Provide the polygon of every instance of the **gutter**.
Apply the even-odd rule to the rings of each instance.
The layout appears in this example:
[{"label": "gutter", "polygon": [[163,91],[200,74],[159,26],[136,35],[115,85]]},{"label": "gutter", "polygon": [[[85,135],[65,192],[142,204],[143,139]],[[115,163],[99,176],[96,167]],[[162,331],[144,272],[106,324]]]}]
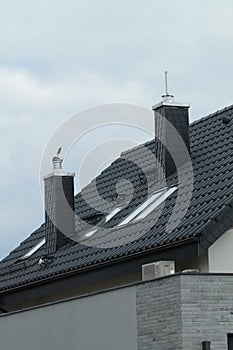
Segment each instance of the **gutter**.
[{"label": "gutter", "polygon": [[[99,269],[108,266],[116,264],[137,258],[138,256],[142,256],[142,250],[134,253],[119,257],[92,265],[87,267],[79,268],[74,269],[66,272],[58,273],[55,275],[51,275],[45,278],[35,280],[32,282],[26,283],[19,286],[16,286],[9,289],[6,289],[0,292],[0,296],[2,296],[16,292],[22,290],[38,286],[51,282],[69,277],[73,275],[79,274]],[[185,239],[180,242],[170,243],[158,248],[151,248],[143,252],[143,256],[147,256],[153,253],[159,252],[173,248],[180,247],[187,244],[195,243],[199,246],[199,237],[193,237]]]}]

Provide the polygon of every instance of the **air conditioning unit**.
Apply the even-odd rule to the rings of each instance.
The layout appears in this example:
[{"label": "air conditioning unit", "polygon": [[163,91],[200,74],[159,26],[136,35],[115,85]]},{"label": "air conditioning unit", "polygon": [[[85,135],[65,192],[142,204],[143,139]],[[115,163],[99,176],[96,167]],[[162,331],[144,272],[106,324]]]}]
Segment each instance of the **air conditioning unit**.
[{"label": "air conditioning unit", "polygon": [[144,281],[151,280],[168,275],[174,274],[175,272],[175,266],[174,261],[159,261],[151,263],[143,265],[142,266],[142,280]]}]

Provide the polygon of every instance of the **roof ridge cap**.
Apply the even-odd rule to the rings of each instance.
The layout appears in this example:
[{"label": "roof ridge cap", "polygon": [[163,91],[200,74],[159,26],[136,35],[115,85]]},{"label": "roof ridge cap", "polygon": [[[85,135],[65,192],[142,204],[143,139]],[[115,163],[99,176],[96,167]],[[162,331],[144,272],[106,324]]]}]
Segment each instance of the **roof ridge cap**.
[{"label": "roof ridge cap", "polygon": [[216,111],[211,113],[196,120],[195,120],[191,123],[188,125],[190,126],[194,125],[215,115],[218,115],[228,110],[233,109],[233,104],[231,104]]}]

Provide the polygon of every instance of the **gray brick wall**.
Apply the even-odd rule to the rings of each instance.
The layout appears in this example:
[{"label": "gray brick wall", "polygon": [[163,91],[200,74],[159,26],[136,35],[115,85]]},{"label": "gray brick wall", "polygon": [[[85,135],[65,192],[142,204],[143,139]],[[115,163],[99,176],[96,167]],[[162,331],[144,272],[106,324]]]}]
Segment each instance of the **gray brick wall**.
[{"label": "gray brick wall", "polygon": [[188,350],[197,350],[201,349],[200,343],[204,340],[211,340],[211,350],[227,350],[227,333],[233,333],[233,276],[203,275],[198,275],[196,276],[181,276],[181,301],[182,323],[182,327],[183,349]]},{"label": "gray brick wall", "polygon": [[4,314],[0,316],[0,336],[1,342],[0,349],[7,350],[50,350],[54,349],[85,350],[202,350],[202,341],[211,340],[211,350],[227,350],[227,333],[233,333],[233,275],[201,274],[178,274],[164,278],[116,289],[81,297],[71,300],[10,314]]},{"label": "gray brick wall", "polygon": [[144,283],[137,286],[136,297],[137,320],[138,330],[138,350],[202,350],[202,341],[208,340],[211,341],[211,350],[227,350],[227,333],[233,333],[233,276],[229,275],[205,274],[188,275],[184,274],[169,277]]},{"label": "gray brick wall", "polygon": [[136,292],[136,306],[137,314],[138,336],[138,350],[150,350],[154,349],[159,350],[182,350],[182,343],[181,332],[182,334],[181,311],[180,284],[180,276],[176,276],[175,278],[167,278],[153,281],[138,285]]}]

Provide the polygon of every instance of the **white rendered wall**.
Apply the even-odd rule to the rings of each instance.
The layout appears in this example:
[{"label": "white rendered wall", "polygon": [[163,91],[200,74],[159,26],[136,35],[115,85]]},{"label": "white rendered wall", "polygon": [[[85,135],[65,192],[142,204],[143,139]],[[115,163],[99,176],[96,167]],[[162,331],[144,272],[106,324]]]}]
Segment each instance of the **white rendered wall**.
[{"label": "white rendered wall", "polygon": [[226,231],[226,233],[219,238],[209,249],[208,252],[209,272],[233,273],[233,228],[229,229],[231,230]]},{"label": "white rendered wall", "polygon": [[132,286],[116,290],[105,292],[51,305],[0,316],[0,349],[3,350],[113,350],[133,350],[137,349],[136,287]]}]

